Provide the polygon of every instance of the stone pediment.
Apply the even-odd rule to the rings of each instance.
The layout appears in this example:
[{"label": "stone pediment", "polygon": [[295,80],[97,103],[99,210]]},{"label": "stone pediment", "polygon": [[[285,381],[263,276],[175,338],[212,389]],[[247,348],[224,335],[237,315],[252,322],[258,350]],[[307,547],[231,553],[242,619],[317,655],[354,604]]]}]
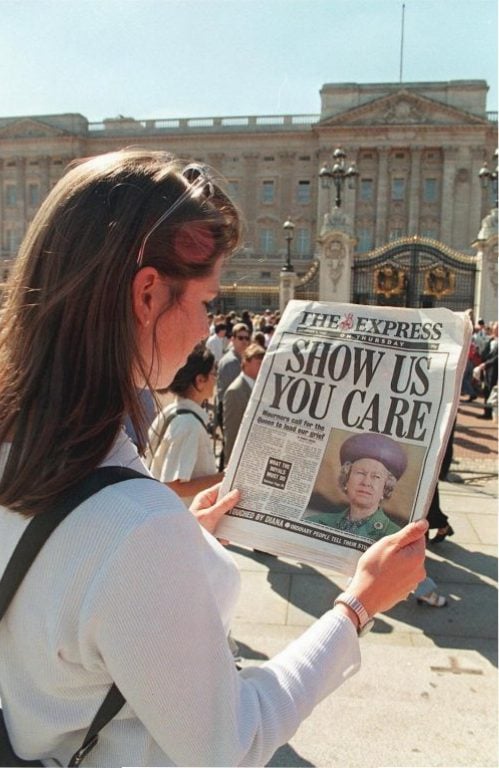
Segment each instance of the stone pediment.
[{"label": "stone pediment", "polygon": [[31,118],[21,118],[12,120],[0,127],[0,139],[9,138],[17,139],[22,138],[49,138],[67,135],[67,132],[61,129]]},{"label": "stone pediment", "polygon": [[433,125],[474,125],[487,123],[486,119],[444,104],[440,102],[404,89],[395,93],[369,102],[358,107],[353,108],[332,117],[327,117],[319,122],[319,127],[344,125],[353,126],[392,125],[418,125],[422,124]]}]

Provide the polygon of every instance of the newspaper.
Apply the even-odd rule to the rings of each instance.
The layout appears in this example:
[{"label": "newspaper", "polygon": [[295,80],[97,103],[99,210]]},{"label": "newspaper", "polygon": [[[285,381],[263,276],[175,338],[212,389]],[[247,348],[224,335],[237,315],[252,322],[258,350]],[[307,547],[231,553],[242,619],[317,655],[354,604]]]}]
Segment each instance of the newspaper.
[{"label": "newspaper", "polygon": [[353,573],[358,557],[376,540],[427,514],[450,432],[456,416],[463,373],[472,329],[466,316],[444,309],[410,309],[294,300],[289,302],[268,348],[243,419],[222,486],[222,493],[236,487],[242,492],[239,504],[223,518],[216,535],[238,544],[349,574]]}]

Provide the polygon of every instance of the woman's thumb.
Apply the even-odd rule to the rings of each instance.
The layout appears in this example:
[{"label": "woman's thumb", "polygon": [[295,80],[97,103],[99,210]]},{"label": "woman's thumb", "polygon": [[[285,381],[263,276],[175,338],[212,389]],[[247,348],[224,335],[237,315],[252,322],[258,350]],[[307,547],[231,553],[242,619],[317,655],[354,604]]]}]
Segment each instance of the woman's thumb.
[{"label": "woman's thumb", "polygon": [[404,547],[416,541],[422,537],[428,529],[428,523],[426,519],[422,519],[408,524],[399,532],[394,537],[399,548]]},{"label": "woman's thumb", "polygon": [[239,500],[241,495],[239,489],[233,489],[223,496],[218,499],[213,506],[212,509],[218,513],[222,516],[225,512],[234,507]]}]

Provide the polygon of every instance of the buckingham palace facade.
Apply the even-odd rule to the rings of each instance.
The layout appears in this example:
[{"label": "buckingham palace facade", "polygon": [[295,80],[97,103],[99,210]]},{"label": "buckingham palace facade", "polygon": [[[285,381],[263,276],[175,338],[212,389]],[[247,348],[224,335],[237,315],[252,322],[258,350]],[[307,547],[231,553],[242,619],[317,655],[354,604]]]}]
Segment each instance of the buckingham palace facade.
[{"label": "buckingham palace facade", "polygon": [[331,162],[334,150],[340,146],[358,172],[354,189],[344,189],[341,209],[351,223],[354,260],[408,237],[438,244],[463,258],[475,258],[477,237],[484,219],[495,205],[491,191],[481,187],[478,174],[486,161],[491,162],[497,143],[497,114],[486,111],[487,82],[479,80],[385,84],[325,84],[320,91],[320,114],[235,116],[144,120],[121,116],[93,123],[80,114],[0,117],[0,185],[1,281],[5,280],[24,234],[38,206],[72,160],[131,146],[170,151],[182,158],[204,162],[220,172],[243,213],[245,224],[244,245],[226,266],[222,281],[230,306],[243,308],[251,301],[269,303],[288,251],[282,224],[291,217],[294,227],[290,258],[299,279],[309,274],[316,262],[322,221],[334,204],[334,190],[323,188],[319,180],[320,169]]}]

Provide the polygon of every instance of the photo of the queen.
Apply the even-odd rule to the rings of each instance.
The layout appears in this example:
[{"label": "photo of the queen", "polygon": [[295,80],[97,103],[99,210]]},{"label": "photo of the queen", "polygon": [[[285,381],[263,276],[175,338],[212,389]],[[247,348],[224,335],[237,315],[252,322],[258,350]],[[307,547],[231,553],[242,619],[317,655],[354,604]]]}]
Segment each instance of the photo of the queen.
[{"label": "photo of the queen", "polygon": [[385,501],[390,499],[397,484],[407,468],[407,456],[402,446],[388,436],[371,433],[351,435],[341,445],[339,453],[340,465],[338,484],[345,498],[345,503],[338,508],[307,515],[307,521],[319,523],[343,531],[369,538],[375,541],[386,535],[397,532],[402,527],[387,515],[383,507]]}]

